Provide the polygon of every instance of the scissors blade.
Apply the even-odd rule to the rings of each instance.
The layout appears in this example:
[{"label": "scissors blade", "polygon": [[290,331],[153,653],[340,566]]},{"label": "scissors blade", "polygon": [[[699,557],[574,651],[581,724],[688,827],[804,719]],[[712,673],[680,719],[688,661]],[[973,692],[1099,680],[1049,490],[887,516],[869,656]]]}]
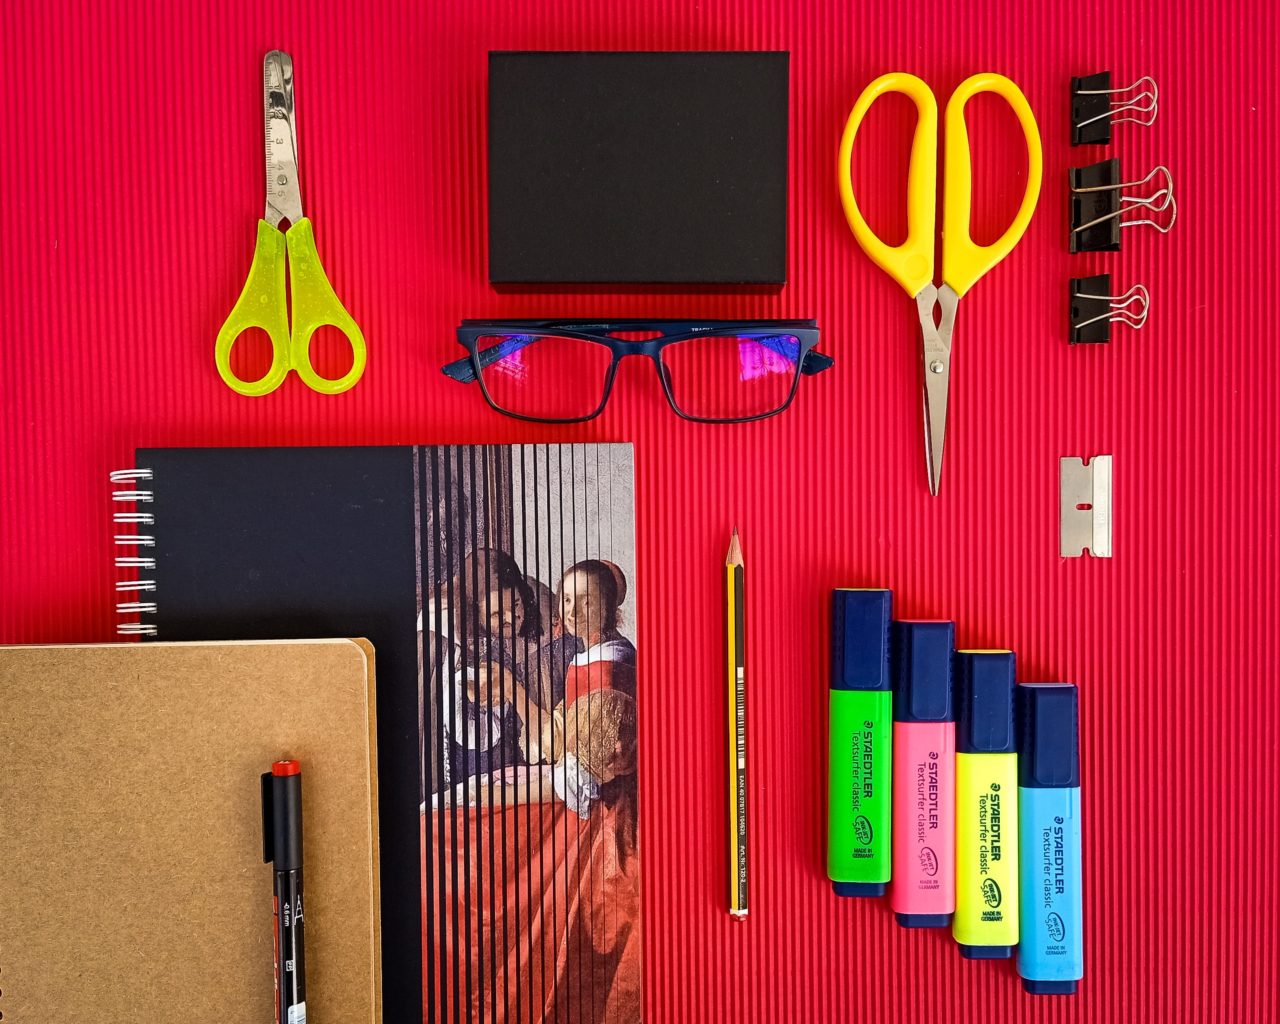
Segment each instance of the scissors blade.
[{"label": "scissors blade", "polygon": [[[922,332],[923,384],[922,396],[925,461],[931,495],[936,496],[939,492],[945,442],[950,370],[951,339],[958,296],[947,284],[940,289],[930,283],[916,297]],[[941,306],[941,323],[934,323],[935,306]]]},{"label": "scissors blade", "polygon": [[303,217],[298,169],[297,144],[294,107],[293,67],[290,55],[274,49],[264,57],[264,111],[266,178],[266,211],[264,219],[274,227],[285,220],[295,223]]}]

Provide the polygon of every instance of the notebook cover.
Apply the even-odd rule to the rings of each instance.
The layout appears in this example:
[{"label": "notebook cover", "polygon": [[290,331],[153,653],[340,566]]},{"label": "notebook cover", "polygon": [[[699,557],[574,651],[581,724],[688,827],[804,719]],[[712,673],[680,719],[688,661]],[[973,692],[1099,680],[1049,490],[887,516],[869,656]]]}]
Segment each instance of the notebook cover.
[{"label": "notebook cover", "polygon": [[0,765],[0,812],[5,840],[0,872],[0,1012],[6,1024],[89,1024],[107,1020],[208,1022],[273,1019],[272,870],[263,860],[259,774],[284,755],[302,761],[306,908],[307,998],[315,1020],[380,1021],[377,845],[372,650],[358,641],[329,640],[301,643],[170,644],[0,648]]},{"label": "notebook cover", "polygon": [[[379,726],[384,1000],[389,1018],[443,1020],[525,1012],[624,1022],[638,1019],[640,986],[634,622],[626,619],[636,605],[632,459],[630,445],[524,445],[380,448],[152,449],[137,452],[137,465],[152,470],[156,623],[160,639],[297,637],[342,631],[366,634],[379,649]],[[479,672],[506,671],[522,699],[467,693]],[[578,621],[561,606],[566,588],[580,585],[584,601],[607,601],[606,615]],[[524,608],[515,634],[493,626],[494,603],[519,601]],[[521,765],[528,776],[518,798],[504,785],[502,770]],[[607,756],[595,748],[606,734],[619,749]],[[544,727],[552,731],[540,749],[528,739]],[[591,926],[592,914],[610,921],[608,934]]]},{"label": "notebook cover", "polygon": [[378,652],[378,750],[382,768],[379,791],[383,998],[388,1020],[415,1020],[422,1003],[421,964],[419,821],[419,719],[414,464],[412,448],[143,449],[136,452],[137,465],[153,470],[153,501],[158,614],[155,618],[161,640],[275,639],[341,635],[368,636]]},{"label": "notebook cover", "polygon": [[489,278],[498,283],[781,284],[786,280],[788,85],[787,52],[523,52],[490,54],[488,108]]}]

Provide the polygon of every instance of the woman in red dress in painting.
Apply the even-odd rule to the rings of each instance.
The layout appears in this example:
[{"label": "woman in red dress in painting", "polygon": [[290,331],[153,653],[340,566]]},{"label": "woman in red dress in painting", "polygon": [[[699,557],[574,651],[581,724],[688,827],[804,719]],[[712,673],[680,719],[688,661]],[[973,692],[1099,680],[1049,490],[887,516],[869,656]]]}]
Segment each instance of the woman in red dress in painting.
[{"label": "woman in red dress in painting", "polygon": [[[557,633],[576,639],[579,649],[565,673],[563,697],[550,710],[521,721],[521,746],[530,764],[475,779],[445,802],[437,798],[435,814],[456,814],[464,799],[473,857],[457,887],[466,887],[466,923],[437,935],[436,978],[427,977],[437,1011],[470,1002],[465,1018],[474,1020],[635,1022],[640,1020],[640,913],[637,826],[635,693],[637,651],[619,629],[620,607],[626,595],[626,577],[611,563],[588,559],[567,569],[556,592]],[[518,680],[499,666],[489,666],[487,703],[520,710],[531,703]],[[470,949],[455,980],[450,967],[470,936]],[[481,993],[487,989],[503,994],[497,1007]],[[445,851],[462,865],[464,849]],[[476,976],[477,985],[463,985],[463,976]]]}]

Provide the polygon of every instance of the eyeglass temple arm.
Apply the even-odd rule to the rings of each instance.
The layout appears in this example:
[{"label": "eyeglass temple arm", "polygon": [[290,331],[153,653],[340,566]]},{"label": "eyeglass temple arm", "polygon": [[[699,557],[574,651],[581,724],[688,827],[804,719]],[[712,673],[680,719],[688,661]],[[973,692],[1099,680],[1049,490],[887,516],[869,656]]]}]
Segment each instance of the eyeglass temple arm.
[{"label": "eyeglass temple arm", "polygon": [[464,383],[471,383],[477,379],[469,356],[447,364],[442,367],[442,373],[453,380]]},{"label": "eyeglass temple arm", "polygon": [[833,358],[816,350],[810,350],[805,357],[800,370],[806,375],[814,375],[831,368],[834,364]]},{"label": "eyeglass temple arm", "polygon": [[[801,372],[807,375],[814,375],[830,368],[834,362],[833,358],[811,348],[804,356],[801,366]],[[789,337],[785,335],[759,338],[757,342],[766,348],[794,362],[794,358],[790,352]]]},{"label": "eyeglass temple arm", "polygon": [[[531,344],[538,339],[531,336],[516,335],[504,337],[502,341],[483,349],[477,349],[478,356],[482,369]],[[459,382],[470,383],[477,379],[470,355],[445,365],[441,370],[445,375]]]}]

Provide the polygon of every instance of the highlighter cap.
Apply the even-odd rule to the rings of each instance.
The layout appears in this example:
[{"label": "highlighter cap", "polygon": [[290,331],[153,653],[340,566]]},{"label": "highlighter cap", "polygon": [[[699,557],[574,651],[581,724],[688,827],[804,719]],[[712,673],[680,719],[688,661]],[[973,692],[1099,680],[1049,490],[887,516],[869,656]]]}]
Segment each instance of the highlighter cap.
[{"label": "highlighter cap", "polygon": [[886,890],[886,884],[882,882],[848,882],[832,881],[832,885],[835,895],[843,897],[882,897]]},{"label": "highlighter cap", "polygon": [[1009,651],[958,651],[954,660],[954,676],[956,711],[956,749],[958,753],[1016,753],[1015,713],[1015,655]]},{"label": "highlighter cap", "polygon": [[1067,683],[1032,683],[1017,686],[1019,767],[1019,785],[1028,788],[1070,788],[1079,786],[1078,691],[1075,685]]},{"label": "highlighter cap", "polygon": [[838,690],[889,691],[891,687],[889,648],[889,631],[891,615],[891,591],[840,589],[832,592],[832,636],[830,689]]},{"label": "highlighter cap", "polygon": [[1028,994],[1037,995],[1072,995],[1076,993],[1079,984],[1075,980],[1051,981],[1023,979],[1022,983],[1024,989]]},{"label": "highlighter cap", "polygon": [[911,723],[926,722],[949,722],[954,720],[952,693],[952,666],[954,639],[954,623],[949,621],[901,621],[892,623],[893,715],[895,721]]}]

